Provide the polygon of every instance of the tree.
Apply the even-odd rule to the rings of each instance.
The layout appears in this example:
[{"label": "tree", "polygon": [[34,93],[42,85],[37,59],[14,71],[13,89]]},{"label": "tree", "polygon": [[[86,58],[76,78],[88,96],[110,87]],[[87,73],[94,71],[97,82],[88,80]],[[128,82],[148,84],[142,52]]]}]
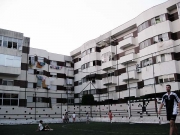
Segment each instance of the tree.
[{"label": "tree", "polygon": [[85,94],[87,95],[83,95],[82,100],[82,105],[93,105],[94,103],[94,96],[91,94]]}]

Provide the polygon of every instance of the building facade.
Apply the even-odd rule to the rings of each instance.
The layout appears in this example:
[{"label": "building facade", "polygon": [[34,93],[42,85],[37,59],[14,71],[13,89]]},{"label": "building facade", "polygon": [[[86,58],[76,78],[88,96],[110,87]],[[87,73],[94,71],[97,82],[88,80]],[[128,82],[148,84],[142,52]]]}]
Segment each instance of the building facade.
[{"label": "building facade", "polygon": [[151,8],[145,11],[133,19],[122,25],[94,39],[87,42],[80,47],[71,52],[71,55],[74,61],[74,77],[75,103],[79,103],[83,94],[89,93],[93,94],[97,102],[114,103],[121,102],[120,99],[132,99],[144,96],[149,97],[160,97],[165,91],[166,84],[172,85],[172,91],[178,91],[180,86],[179,79],[179,70],[180,34],[180,21],[179,16],[180,4],[180,0],[171,0]]},{"label": "building facade", "polygon": [[[63,114],[69,110],[71,114],[78,111],[79,117],[84,116],[87,111],[91,111],[91,116],[97,117],[106,116],[105,112],[112,108],[117,111],[117,106],[110,107],[109,104],[118,103],[124,103],[131,99],[135,99],[140,97],[151,98],[160,97],[165,91],[166,84],[172,85],[172,91],[178,92],[180,88],[180,6],[180,0],[170,0],[166,2],[151,8],[145,11],[133,19],[106,33],[96,38],[85,43],[81,46],[71,52],[69,56],[51,53],[44,50],[30,47],[30,38],[24,37],[23,33],[0,29],[0,109],[1,113],[0,117],[3,121],[11,119],[15,120],[24,119],[28,120],[35,119],[53,119],[62,117]],[[106,106],[102,106],[103,110],[101,110],[101,106],[86,107],[74,106],[81,104],[83,94],[93,94],[97,104],[106,104]],[[124,118],[128,118],[127,104],[121,105],[124,114]],[[150,104],[154,105],[154,101]],[[98,112],[93,114],[92,112]]]},{"label": "building facade", "polygon": [[22,33],[15,32],[1,29],[0,32],[0,53],[1,51],[0,58],[0,90],[0,104],[3,106],[7,106],[40,107],[50,107],[54,104],[62,103],[66,104],[70,104],[74,103],[74,90],[73,86],[74,74],[72,59],[70,56],[65,56],[63,55],[50,53],[44,50],[37,49],[33,48],[30,48],[30,38],[24,37]]}]

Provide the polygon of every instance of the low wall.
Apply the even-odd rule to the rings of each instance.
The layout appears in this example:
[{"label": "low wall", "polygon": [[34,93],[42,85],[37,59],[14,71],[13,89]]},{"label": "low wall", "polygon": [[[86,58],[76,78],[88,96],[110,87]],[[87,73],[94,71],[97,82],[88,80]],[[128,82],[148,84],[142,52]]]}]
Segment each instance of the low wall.
[{"label": "low wall", "polygon": [[[66,113],[68,111],[70,122],[72,121],[71,115],[75,112],[76,116],[76,122],[82,122],[86,121],[86,113],[88,112],[91,119],[91,121],[98,122],[109,122],[108,114],[109,110],[111,110],[113,115],[113,122],[121,122],[142,123],[159,123],[161,119],[162,124],[163,123],[167,123],[166,117],[165,108],[162,109],[162,115],[160,118],[157,116],[156,109],[156,105],[158,109],[159,103],[160,102],[156,102],[153,99],[149,100],[133,101],[130,103],[117,104],[107,105],[85,106],[83,105],[68,105],[54,106],[51,108],[37,108],[15,107],[1,107],[0,110],[0,124],[37,124],[39,120],[43,120],[45,124],[46,123],[62,123],[62,115]],[[177,117],[177,123],[180,123],[180,118]]]}]

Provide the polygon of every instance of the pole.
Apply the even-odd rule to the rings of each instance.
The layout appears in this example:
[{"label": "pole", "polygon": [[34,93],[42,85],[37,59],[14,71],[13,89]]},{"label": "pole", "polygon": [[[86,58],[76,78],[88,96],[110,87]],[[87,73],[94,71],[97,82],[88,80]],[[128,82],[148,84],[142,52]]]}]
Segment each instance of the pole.
[{"label": "pole", "polygon": [[152,54],[152,58],[151,56],[152,60],[153,72],[153,78],[154,82],[153,85],[155,93],[155,110],[158,117],[157,110],[157,104],[156,100],[157,102],[156,95],[156,90],[155,81],[154,72],[155,74],[154,70],[154,66],[153,53]]},{"label": "pole", "polygon": [[[62,102],[61,104],[61,119],[62,117]],[[62,98],[62,92],[61,94],[61,100]]]},{"label": "pole", "polygon": [[129,100],[128,98],[129,102],[129,120],[131,116],[131,108],[130,95],[130,91],[129,80],[129,76],[128,65],[128,61],[127,64],[127,70],[128,82],[129,95]]},{"label": "pole", "polygon": [[36,119],[36,90],[35,92],[35,121]]},{"label": "pole", "polygon": [[109,97],[109,80],[108,73],[108,69],[107,71],[107,76],[108,84],[107,88],[108,96],[108,102],[109,110],[110,110]]}]

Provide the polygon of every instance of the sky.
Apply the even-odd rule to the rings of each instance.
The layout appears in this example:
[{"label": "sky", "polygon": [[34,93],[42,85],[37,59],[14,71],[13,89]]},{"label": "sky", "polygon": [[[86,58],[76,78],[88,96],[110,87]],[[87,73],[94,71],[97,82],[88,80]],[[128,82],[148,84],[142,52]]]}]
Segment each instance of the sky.
[{"label": "sky", "polygon": [[134,18],[144,11],[158,4],[159,4],[164,2],[168,0],[0,0],[0,28],[20,32],[25,34],[23,35],[30,38],[30,47],[37,48],[46,50],[49,52],[61,54],[66,55],[70,55],[70,52],[79,47],[89,40],[94,39],[130,20]]}]

